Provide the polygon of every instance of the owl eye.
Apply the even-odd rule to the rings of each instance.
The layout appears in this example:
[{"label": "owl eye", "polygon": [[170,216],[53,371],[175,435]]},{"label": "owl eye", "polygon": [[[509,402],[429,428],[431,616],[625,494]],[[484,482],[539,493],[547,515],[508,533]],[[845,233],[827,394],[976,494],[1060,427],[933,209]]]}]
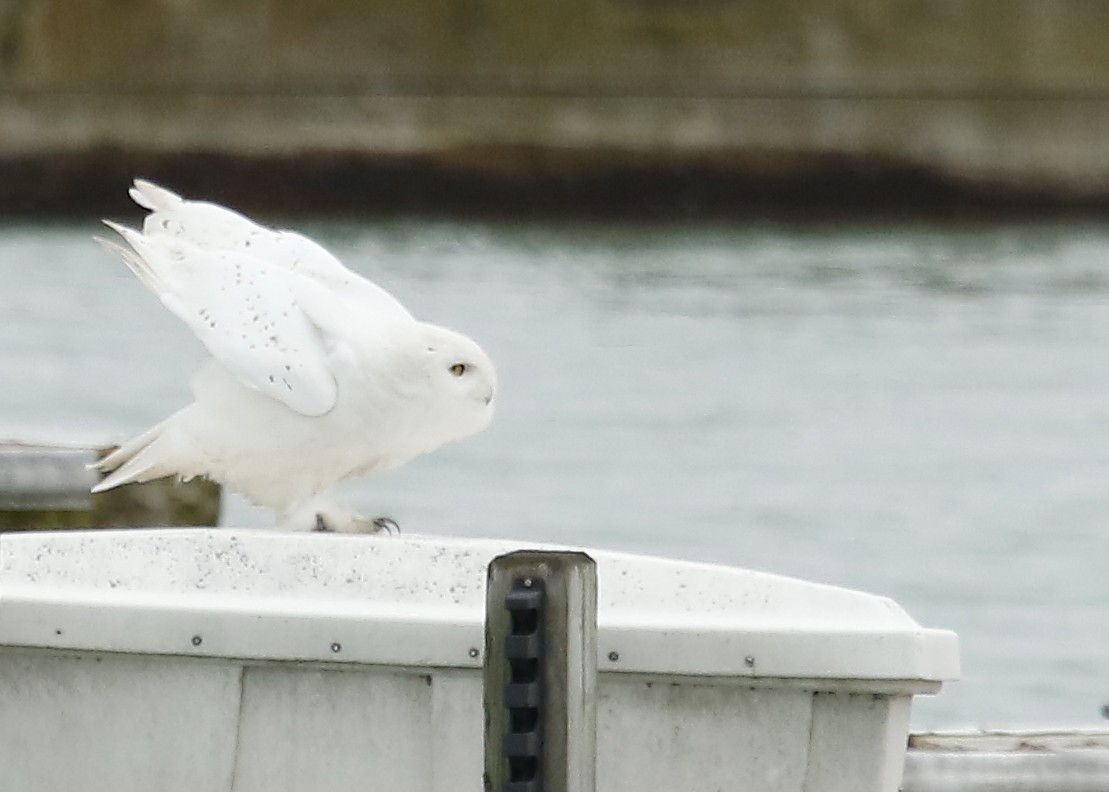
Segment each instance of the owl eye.
[{"label": "owl eye", "polygon": [[464,374],[467,369],[466,365],[462,363],[456,363],[450,367],[449,371],[456,377],[460,377]]}]

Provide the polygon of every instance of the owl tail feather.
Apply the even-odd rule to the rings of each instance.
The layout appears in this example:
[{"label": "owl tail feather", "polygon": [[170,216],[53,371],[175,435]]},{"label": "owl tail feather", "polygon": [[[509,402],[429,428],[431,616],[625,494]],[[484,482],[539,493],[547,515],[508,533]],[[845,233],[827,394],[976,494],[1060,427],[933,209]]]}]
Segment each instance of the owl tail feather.
[{"label": "owl tail feather", "polygon": [[170,475],[187,473],[178,465],[182,455],[173,452],[175,444],[175,421],[182,413],[178,413],[128,441],[96,463],[89,465],[90,469],[109,474],[91,489],[91,493],[99,493],[125,484],[149,481]]}]

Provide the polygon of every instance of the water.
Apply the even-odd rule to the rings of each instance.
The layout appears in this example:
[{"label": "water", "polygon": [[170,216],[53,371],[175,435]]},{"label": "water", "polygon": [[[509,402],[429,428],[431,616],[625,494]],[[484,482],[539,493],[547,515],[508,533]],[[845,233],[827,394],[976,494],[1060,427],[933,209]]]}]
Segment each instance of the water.
[{"label": "water", "polygon": [[[395,294],[418,315],[475,336],[497,362],[502,384],[497,418],[488,432],[346,491],[365,512],[392,514],[410,532],[529,538],[591,545],[741,565],[891,595],[923,624],[957,629],[963,644],[964,680],[915,706],[916,727],[1096,724],[1109,691],[1109,321],[1109,225],[1073,222],[973,226],[755,223],[684,225],[492,224],[393,220],[362,223],[308,223],[308,230]],[[0,227],[0,437],[98,442],[123,439],[187,402],[187,375],[204,356],[199,344],[117,262],[90,242],[91,222],[65,225]],[[232,499],[225,523],[265,525],[269,514]]]}]

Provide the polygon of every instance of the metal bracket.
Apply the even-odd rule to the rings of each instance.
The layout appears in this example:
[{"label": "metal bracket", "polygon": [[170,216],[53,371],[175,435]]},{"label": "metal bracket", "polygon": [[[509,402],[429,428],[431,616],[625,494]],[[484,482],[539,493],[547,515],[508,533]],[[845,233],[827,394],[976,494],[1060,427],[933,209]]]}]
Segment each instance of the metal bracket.
[{"label": "metal bracket", "polygon": [[496,558],[489,566],[486,606],[485,698],[485,792],[595,792],[596,569],[593,560],[581,553],[519,552]]}]

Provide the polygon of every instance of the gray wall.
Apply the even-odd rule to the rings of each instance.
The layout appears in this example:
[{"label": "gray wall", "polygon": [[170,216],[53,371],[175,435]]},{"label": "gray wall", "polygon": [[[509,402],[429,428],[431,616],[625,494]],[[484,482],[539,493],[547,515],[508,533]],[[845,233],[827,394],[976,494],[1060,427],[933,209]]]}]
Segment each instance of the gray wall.
[{"label": "gray wall", "polygon": [[[599,172],[672,170],[676,165],[727,178],[722,189],[789,182],[801,194],[808,178],[834,196],[836,180],[876,179],[883,190],[938,181],[957,191],[1101,200],[1109,191],[1109,3],[1094,0],[422,0],[0,0],[0,162],[20,163],[7,180],[82,161],[89,152],[114,152],[116,165],[162,167],[183,153],[227,155],[231,160],[290,163],[337,154],[359,162],[419,163],[425,172],[454,172],[489,179],[588,180]],[[892,173],[916,178],[883,180]]]}]

